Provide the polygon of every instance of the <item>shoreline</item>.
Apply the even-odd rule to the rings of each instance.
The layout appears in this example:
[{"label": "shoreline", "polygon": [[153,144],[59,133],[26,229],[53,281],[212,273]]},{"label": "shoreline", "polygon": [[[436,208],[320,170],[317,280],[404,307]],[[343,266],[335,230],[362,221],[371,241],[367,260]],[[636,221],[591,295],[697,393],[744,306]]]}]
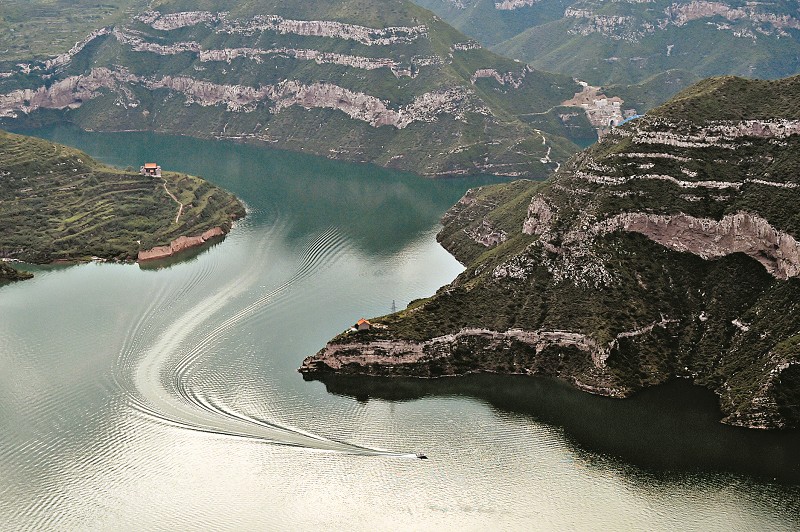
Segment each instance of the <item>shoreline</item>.
[{"label": "shoreline", "polygon": [[187,250],[201,246],[213,238],[222,237],[226,236],[227,232],[221,226],[217,226],[206,231],[199,235],[191,236],[182,235],[172,240],[168,245],[158,246],[145,250],[139,251],[135,262],[139,263],[162,259],[170,257]]}]

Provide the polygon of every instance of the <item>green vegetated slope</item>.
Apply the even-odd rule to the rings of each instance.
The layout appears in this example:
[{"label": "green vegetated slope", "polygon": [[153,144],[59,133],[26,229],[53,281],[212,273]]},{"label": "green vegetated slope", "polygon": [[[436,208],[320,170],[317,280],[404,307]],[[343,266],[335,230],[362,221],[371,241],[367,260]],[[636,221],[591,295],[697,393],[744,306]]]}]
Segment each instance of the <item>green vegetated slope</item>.
[{"label": "green vegetated slope", "polygon": [[[472,190],[446,215],[439,241],[467,266],[465,272],[431,298],[411,303],[407,310],[375,320],[386,327],[363,333],[345,333],[304,363],[303,371],[432,376],[484,371],[558,376],[587,391],[621,397],[645,387],[683,376],[717,392],[728,423],[757,427],[800,427],[800,210],[800,107],[791,104],[800,97],[800,77],[774,81],[752,81],[729,77],[703,81],[646,116],[618,128],[596,145],[575,156],[548,182],[519,181]],[[370,341],[393,339],[396,351]]]},{"label": "green vegetated slope", "polygon": [[[638,85],[665,71],[675,71],[674,76],[684,82],[678,87],[661,86],[658,104],[699,78],[722,75],[736,75],[761,78],[778,78],[800,72],[800,18],[795,1],[757,3],[740,0],[668,0],[607,2],[600,0],[543,0],[536,2],[496,2],[492,0],[417,0],[420,4],[432,9],[461,30],[483,42],[500,54],[530,62],[536,68],[573,75],[594,85]],[[517,4],[515,9],[499,9],[497,5]]]},{"label": "green vegetated slope", "polygon": [[44,59],[67,51],[87,34],[96,28],[119,22],[126,19],[147,6],[149,0],[105,0],[101,2],[94,0],[4,0],[0,5],[0,63],[25,60],[36,58]]},{"label": "green vegetated slope", "polygon": [[274,1],[262,0],[231,3],[214,0],[191,2],[171,0],[152,3],[153,10],[103,32],[69,57],[12,69],[0,81],[0,115],[7,126],[63,119],[94,130],[140,129],[243,140],[343,159],[372,162],[428,175],[484,173],[518,176],[545,176],[578,148],[562,136],[563,129],[540,132],[521,117],[547,111],[573,95],[580,88],[570,76],[541,72],[483,49],[430,12],[407,1],[347,0],[336,2]]},{"label": "green vegetated slope", "polygon": [[[197,177],[174,173],[164,173],[163,179],[115,169],[98,163],[82,152],[35,138],[0,132],[0,256],[36,263],[46,263],[58,260],[78,260],[96,257],[123,260],[135,259],[139,250],[166,244],[180,235],[197,235],[216,226],[228,230],[232,221],[244,214],[242,205],[230,194]],[[179,206],[166,189],[186,206],[176,223]]]}]

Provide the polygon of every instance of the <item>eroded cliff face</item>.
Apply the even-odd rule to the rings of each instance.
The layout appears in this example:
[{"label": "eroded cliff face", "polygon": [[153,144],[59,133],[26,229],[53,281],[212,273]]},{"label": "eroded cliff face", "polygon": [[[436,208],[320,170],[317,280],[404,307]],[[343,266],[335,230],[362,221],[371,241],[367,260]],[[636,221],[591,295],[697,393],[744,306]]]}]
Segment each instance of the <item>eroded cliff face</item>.
[{"label": "eroded cliff face", "polygon": [[594,227],[593,231],[600,234],[617,230],[640,233],[651,240],[676,251],[691,253],[707,260],[726,256],[735,253],[744,253],[761,263],[771,275],[783,280],[800,275],[800,244],[792,235],[776,230],[765,218],[746,212],[739,212],[724,216],[721,221],[705,218],[698,218],[684,214],[671,215],[660,215],[641,213],[624,213],[605,220]]},{"label": "eroded cliff face", "polygon": [[495,2],[494,5],[495,9],[500,10],[515,10],[523,7],[527,7],[533,5],[540,0],[504,0],[501,2]]},{"label": "eroded cliff face", "polygon": [[195,247],[201,246],[213,238],[224,236],[226,232],[222,227],[215,227],[204,232],[200,235],[192,236],[181,236],[175,239],[168,245],[155,247],[148,250],[142,250],[138,252],[137,261],[141,262],[166,258]]},{"label": "eroded cliff face", "polygon": [[295,105],[308,109],[325,108],[341,111],[353,119],[365,122],[374,127],[389,126],[402,129],[416,122],[432,122],[440,115],[449,115],[461,121],[470,112],[489,116],[491,112],[469,90],[459,87],[420,95],[410,104],[393,110],[385,102],[367,94],[352,91],[331,83],[316,83],[309,85],[292,80],[273,85],[257,87],[218,84],[183,76],[145,77],[137,76],[123,69],[94,68],[87,75],[73,76],[37,89],[19,90],[0,96],[0,116],[14,118],[20,112],[27,114],[43,109],[55,109],[78,108],[86,102],[102,95],[100,89],[107,89],[116,94],[118,103],[128,108],[138,107],[140,103],[132,89],[138,85],[150,90],[167,89],[183,96],[188,104],[197,104],[203,106],[223,106],[230,112],[245,113],[254,111],[259,104],[270,103],[269,110],[274,114]]}]

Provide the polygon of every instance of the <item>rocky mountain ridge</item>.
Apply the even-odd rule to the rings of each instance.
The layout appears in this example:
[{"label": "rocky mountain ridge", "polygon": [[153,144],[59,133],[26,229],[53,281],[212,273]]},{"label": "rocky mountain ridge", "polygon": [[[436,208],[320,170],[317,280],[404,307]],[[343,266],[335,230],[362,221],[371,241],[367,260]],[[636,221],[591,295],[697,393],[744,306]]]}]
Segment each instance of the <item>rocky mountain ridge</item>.
[{"label": "rocky mountain ridge", "polygon": [[[397,2],[397,14],[383,18],[381,26],[355,23],[358,17],[303,19],[295,15],[309,14],[297,3],[284,3],[270,15],[255,9],[234,12],[205,10],[180,11],[181,2],[160,2],[155,10],[138,14],[129,24],[97,29],[63,55],[44,62],[21,63],[0,75],[0,115],[8,125],[65,119],[92,129],[151,129],[168,132],[194,131],[199,136],[236,139],[411,170],[424,175],[460,174],[480,172],[514,176],[545,176],[577,148],[562,136],[564,128],[532,124],[524,117],[546,112],[577,91],[572,78],[546,74],[486,52],[429,13],[406,2]],[[338,13],[363,1],[349,0],[337,9],[317,7],[313,14]]]},{"label": "rocky mountain ridge", "polygon": [[[611,2],[595,0],[542,0],[535,2],[496,2],[492,0],[468,0],[457,2],[446,0],[417,0],[420,4],[431,9],[462,31],[503,55],[530,62],[536,68],[569,74],[598,86],[620,85],[620,94],[634,89],[621,86],[648,83],[637,92],[655,93],[657,104],[700,78],[730,74],[763,78],[776,78],[796,74],[800,69],[800,15],[794,2],[749,2],[742,0],[626,0]],[[652,78],[673,70],[674,85],[657,87]]]},{"label": "rocky mountain ridge", "polygon": [[[769,83],[721,77],[692,88],[653,113],[615,129],[597,145],[572,158],[548,183],[518,182],[472,190],[446,215],[439,241],[468,267],[464,273],[430,299],[414,302],[403,312],[374,320],[384,326],[364,334],[346,332],[304,363],[301,370],[311,375],[329,372],[380,375],[440,376],[484,371],[556,376],[592,393],[620,397],[673,378],[687,378],[718,393],[725,423],[761,428],[800,427],[800,255],[800,219],[797,215],[800,132],[796,107],[785,113],[779,102],[797,96],[798,77]],[[719,106],[743,89],[757,97],[755,107],[748,110]],[[686,118],[696,109],[705,109],[704,116],[740,115],[738,120]]]}]

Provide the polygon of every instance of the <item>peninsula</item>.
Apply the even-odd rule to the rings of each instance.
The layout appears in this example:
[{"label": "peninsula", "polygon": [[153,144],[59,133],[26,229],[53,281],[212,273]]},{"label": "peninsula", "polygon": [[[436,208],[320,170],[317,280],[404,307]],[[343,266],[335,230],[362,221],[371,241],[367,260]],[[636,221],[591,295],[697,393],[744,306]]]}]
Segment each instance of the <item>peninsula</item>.
[{"label": "peninsula", "polygon": [[461,275],[431,298],[412,302],[406,310],[370,321],[381,326],[343,333],[302,363],[300,370],[309,379],[331,374],[434,377],[482,372],[555,376],[591,393],[622,398],[644,388],[682,377],[716,392],[727,424],[758,428],[800,427],[800,218],[796,215],[800,194],[800,109],[796,104],[800,89],[800,76],[774,81],[754,81],[734,77],[712,78],[687,89],[665,105],[610,132],[602,141],[574,157],[547,182],[519,181],[470,190],[445,216],[438,241],[467,267]]},{"label": "peninsula", "polygon": [[235,220],[246,214],[243,205],[231,194],[198,177],[169,172],[153,175],[116,169],[99,163],[80,151],[39,139],[0,131],[0,257],[35,263],[100,259],[125,261],[161,258],[227,233]]}]

